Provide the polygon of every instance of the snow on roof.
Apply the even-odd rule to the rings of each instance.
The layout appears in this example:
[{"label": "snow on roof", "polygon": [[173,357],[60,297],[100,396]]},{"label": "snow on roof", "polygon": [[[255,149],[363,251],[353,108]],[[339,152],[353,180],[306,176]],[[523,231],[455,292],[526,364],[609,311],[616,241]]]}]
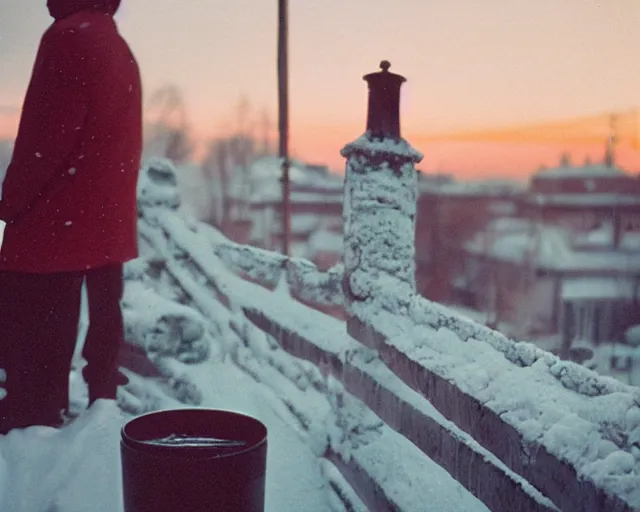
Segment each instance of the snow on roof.
[{"label": "snow on roof", "polygon": [[[251,164],[249,171],[252,179],[259,181],[266,179],[278,181],[282,173],[281,166],[281,159],[276,156],[267,156],[257,160]],[[293,159],[290,163],[289,172],[290,179],[292,183],[305,183],[316,180],[322,180],[322,176],[316,171],[310,171],[303,163]]]},{"label": "snow on roof", "polygon": [[582,277],[578,278],[564,279],[562,283],[562,298],[569,301],[603,299],[624,299],[629,300],[633,299],[634,289],[634,284],[630,279]]},{"label": "snow on roof", "polygon": [[575,206],[590,206],[594,207],[599,206],[607,206],[640,205],[640,195],[635,194],[597,193],[559,193],[557,194],[535,194],[531,195],[526,199],[531,203],[542,205]]},{"label": "snow on roof", "polygon": [[522,193],[526,190],[526,185],[520,182],[504,180],[467,181],[463,182],[439,182],[432,180],[418,180],[418,186],[420,192],[442,195],[453,196],[484,196],[511,197]]},{"label": "snow on roof", "polygon": [[577,236],[574,243],[578,246],[591,247],[610,247],[613,243],[614,232],[612,223],[608,222],[603,224],[595,229],[591,230],[586,233]]},{"label": "snow on roof", "polygon": [[[343,201],[343,193],[338,193],[306,192],[292,191],[290,198],[292,203],[323,204],[341,204]],[[263,193],[252,198],[252,205],[260,205],[278,203],[282,202],[282,192],[279,188],[278,190],[270,191],[270,193]]]},{"label": "snow on roof", "polygon": [[479,233],[465,246],[469,252],[475,253],[488,254],[497,259],[516,262],[524,261],[533,249],[533,234],[536,228],[528,219],[518,218],[498,218],[489,223],[486,231]]},{"label": "snow on roof", "polygon": [[640,347],[640,325],[636,325],[628,329],[625,334],[625,338],[628,344],[634,347]]},{"label": "snow on roof", "polygon": [[[242,199],[250,197],[253,202],[259,202],[281,196],[281,178],[282,174],[281,159],[276,156],[266,156],[256,160],[249,165],[248,169],[238,168],[231,172],[227,185],[227,194],[231,197]],[[324,173],[317,170],[319,166],[310,166],[297,160],[291,160],[289,170],[289,177],[292,188],[301,187],[308,187],[331,192],[341,193],[343,185],[343,178],[340,174],[328,172]]]},{"label": "snow on roof", "polygon": [[292,214],[291,217],[291,229],[292,233],[297,234],[306,234],[310,233],[316,229],[322,221],[321,217],[315,214]]},{"label": "snow on roof", "polygon": [[[597,228],[586,233],[578,235],[574,240],[574,247],[581,248],[594,248],[605,249],[613,246],[614,238],[614,232],[612,223],[608,222]],[[627,232],[621,234],[620,245],[620,249],[627,251],[640,251],[640,232]]]},{"label": "snow on roof", "polygon": [[620,247],[625,250],[640,251],[640,232],[628,232],[623,235],[620,243]]},{"label": "snow on roof", "polygon": [[[300,202],[307,202],[309,198],[301,195],[309,192],[296,191],[296,187],[303,187],[318,190],[317,194],[323,198],[331,195],[342,196],[344,179],[341,175],[329,172],[325,173],[317,172],[316,167],[310,167],[300,162],[293,161],[289,171],[292,187],[292,200]],[[279,157],[263,157],[252,164],[250,169],[251,191],[251,202],[255,204],[262,204],[282,201],[281,166]]]},{"label": "snow on roof", "polygon": [[308,247],[307,258],[312,259],[313,256],[321,252],[329,252],[338,254],[342,254],[344,243],[343,234],[338,233],[327,230],[318,230],[309,238]]},{"label": "snow on roof", "polygon": [[[292,234],[297,235],[307,235],[318,229],[324,221],[324,217],[320,215],[311,213],[293,213],[291,216],[291,226],[290,226]],[[276,224],[272,225],[271,233],[276,234],[282,234],[282,226],[280,222]]]},{"label": "snow on roof", "polygon": [[[206,406],[225,409],[236,408],[260,419],[273,434],[276,451],[288,455],[277,460],[267,477],[267,494],[273,497],[266,510],[282,511],[295,510],[329,510],[324,500],[325,486],[317,471],[315,446],[325,449],[328,431],[332,439],[343,431],[335,426],[333,415],[327,430],[314,427],[327,424],[327,395],[319,393],[311,386],[303,392],[286,381],[278,380],[283,373],[294,383],[310,374],[301,371],[296,359],[274,349],[266,340],[264,333],[246,321],[251,328],[243,330],[245,338],[258,356],[251,364],[251,371],[260,372],[261,381],[256,387],[254,379],[238,377],[235,365],[222,364],[220,373],[216,371],[213,380],[208,365],[181,365],[198,388],[209,390]],[[243,344],[231,327],[245,318],[239,311],[249,309],[276,320],[285,330],[299,334],[321,350],[344,359],[359,350],[360,345],[346,333],[344,322],[305,306],[281,290],[273,292],[253,283],[248,282],[231,272],[211,251],[211,241],[185,228],[178,216],[164,216],[162,221],[179,247],[191,254],[204,273],[222,289],[234,306],[233,312],[219,305],[205,286],[192,288],[195,303],[216,305],[212,318],[220,327],[225,343]],[[443,470],[418,451],[410,442],[386,429],[391,435],[382,434],[381,442],[352,450],[349,444],[341,441],[341,454],[367,461],[366,468],[373,467],[375,480],[402,492],[401,510],[423,510],[425,501],[435,505],[434,510],[449,512],[460,509],[486,512],[486,507],[469,495]],[[299,412],[311,421],[311,450],[294,434],[289,421],[277,423],[280,408],[270,402],[271,389],[285,390]],[[437,414],[425,400],[402,384],[383,365],[374,363],[376,380],[392,390],[401,389],[401,396],[419,410]],[[362,421],[371,416],[356,408],[357,418],[347,406],[341,414],[362,431],[367,424]],[[412,479],[416,474],[437,483],[432,493],[422,480],[417,483]],[[342,387],[337,381],[329,380],[330,388],[342,393]],[[269,366],[276,357],[279,373]],[[209,236],[220,237],[219,232],[207,229]],[[297,496],[300,489],[306,489],[304,496]],[[366,361],[367,369],[372,368],[372,361]],[[290,479],[291,474],[303,476]],[[224,393],[215,392],[222,387]],[[281,480],[288,476],[291,481]],[[415,461],[411,453],[417,454]]]},{"label": "snow on roof", "polygon": [[587,164],[581,167],[561,166],[554,168],[541,170],[533,175],[533,179],[560,179],[569,178],[574,179],[578,178],[589,179],[600,179],[616,177],[625,177],[629,175],[621,169],[616,167],[609,167],[602,164]]},{"label": "snow on roof", "polygon": [[523,221],[522,229],[510,231],[487,230],[479,233],[464,247],[471,254],[486,255],[498,260],[519,264],[529,261],[538,268],[565,272],[576,271],[616,271],[626,273],[640,271],[640,256],[625,250],[614,250],[584,251],[572,246],[572,233],[563,227],[530,223],[527,228]]},{"label": "snow on roof", "polygon": [[[318,166],[310,166],[302,162],[296,160],[292,160],[289,169],[289,175],[291,183],[295,184],[331,186],[342,186],[342,176],[336,173],[318,171]],[[252,180],[259,182],[266,181],[274,181],[279,183],[280,178],[282,174],[281,159],[275,156],[267,156],[257,160],[251,165],[249,170]]]},{"label": "snow on roof", "polygon": [[516,217],[501,217],[493,220],[489,223],[489,229],[493,232],[520,232],[524,231],[529,232],[531,229],[531,223],[528,219]]}]

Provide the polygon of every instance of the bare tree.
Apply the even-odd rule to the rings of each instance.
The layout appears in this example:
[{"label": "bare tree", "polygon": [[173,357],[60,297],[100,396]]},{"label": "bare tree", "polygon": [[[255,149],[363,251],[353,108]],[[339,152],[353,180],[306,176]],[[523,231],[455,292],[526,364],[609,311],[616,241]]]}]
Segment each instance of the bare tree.
[{"label": "bare tree", "polygon": [[229,147],[227,139],[216,139],[209,142],[208,148],[203,161],[202,167],[206,182],[210,202],[209,209],[211,213],[210,218],[211,223],[220,227],[225,226],[228,221],[229,209],[229,177],[230,173],[229,164]]},{"label": "bare tree", "polygon": [[147,105],[146,114],[146,135],[145,146],[147,154],[165,157],[177,164],[184,163],[190,159],[194,151],[194,145],[189,132],[186,110],[181,90],[173,85],[167,85],[153,92]]},{"label": "bare tree", "polygon": [[272,120],[269,111],[266,109],[264,109],[261,116],[260,125],[262,141],[262,146],[261,150],[262,156],[266,156],[272,154],[271,141]]},{"label": "bare tree", "polygon": [[194,150],[194,145],[185,126],[181,128],[169,128],[166,133],[166,147],[164,156],[175,163],[180,164],[189,161],[193,154]]},{"label": "bare tree", "polygon": [[244,96],[238,100],[233,112],[233,121],[227,129],[228,133],[224,136],[213,139],[209,142],[203,161],[202,168],[209,192],[211,217],[210,222],[224,228],[233,220],[246,220],[248,216],[252,190],[250,171],[253,161],[259,156],[258,143],[256,134],[259,123],[248,98]]}]

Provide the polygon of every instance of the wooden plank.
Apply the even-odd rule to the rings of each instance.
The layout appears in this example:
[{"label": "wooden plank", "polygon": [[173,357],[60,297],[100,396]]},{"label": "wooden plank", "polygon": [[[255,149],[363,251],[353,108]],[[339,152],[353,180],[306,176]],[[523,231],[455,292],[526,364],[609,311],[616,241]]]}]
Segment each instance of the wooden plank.
[{"label": "wooden plank", "polygon": [[504,420],[488,406],[463,391],[452,382],[414,361],[392,345],[384,342],[386,336],[374,328],[354,318],[348,321],[350,334],[367,345],[376,349],[388,368],[405,383],[426,398],[449,420],[469,434],[513,471],[520,475],[552,500],[564,512],[633,512],[638,510],[634,505],[598,487],[594,482],[579,477],[575,468],[568,462],[558,459],[539,443],[529,448],[535,456],[528,456],[524,453],[522,434]]},{"label": "wooden plank", "polygon": [[[368,369],[366,364],[359,364],[354,361],[342,361],[338,349],[334,352],[324,349],[305,337],[284,327],[276,319],[250,307],[243,307],[244,313],[254,324],[280,341],[282,348],[294,356],[307,360],[330,372],[343,383],[347,391],[362,401],[389,426],[415,444],[420,450],[446,470],[468,490],[493,511],[517,510],[523,512],[548,512],[557,510],[550,502],[520,479],[474,442],[452,424],[443,423],[425,413],[407,401],[402,390],[395,386],[390,386],[388,375],[384,377],[377,372]],[[405,385],[397,379],[396,383],[409,392]]]}]

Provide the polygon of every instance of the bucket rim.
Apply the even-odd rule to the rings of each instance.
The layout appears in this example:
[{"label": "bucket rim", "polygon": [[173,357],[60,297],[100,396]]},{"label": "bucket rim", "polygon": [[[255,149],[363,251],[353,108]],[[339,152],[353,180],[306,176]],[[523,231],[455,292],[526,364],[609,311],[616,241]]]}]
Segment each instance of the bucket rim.
[{"label": "bucket rim", "polygon": [[[247,414],[229,410],[206,408],[182,408],[178,409],[164,409],[143,414],[130,420],[121,427],[121,443],[124,448],[150,456],[166,456],[177,458],[191,459],[195,458],[200,459],[219,459],[239,456],[258,449],[267,443],[267,437],[268,431],[266,425],[256,418]],[[157,418],[160,419],[164,416],[178,417],[182,414],[199,414],[215,416],[234,418],[256,429],[256,435],[246,441],[246,446],[237,451],[213,454],[214,450],[210,447],[186,447],[178,445],[169,445],[153,444],[148,441],[154,439],[139,439],[128,431],[141,422],[153,421]]]}]

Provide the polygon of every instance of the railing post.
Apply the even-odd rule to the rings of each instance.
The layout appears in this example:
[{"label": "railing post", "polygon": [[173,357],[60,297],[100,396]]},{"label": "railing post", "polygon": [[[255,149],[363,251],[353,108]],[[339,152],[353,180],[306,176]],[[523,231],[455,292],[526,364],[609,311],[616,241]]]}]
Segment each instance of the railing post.
[{"label": "railing post", "polygon": [[[422,155],[400,137],[400,88],[406,78],[389,72],[390,62],[384,61],[380,63],[381,71],[364,76],[369,86],[369,107],[366,133],[345,147],[340,154],[347,159],[344,198],[344,256],[345,274],[343,283],[347,313],[350,320],[357,306],[383,297],[386,291],[393,287],[393,294],[415,294],[415,220],[417,196],[417,175],[415,164],[422,160]],[[352,332],[353,322],[348,321],[349,331]]]}]

